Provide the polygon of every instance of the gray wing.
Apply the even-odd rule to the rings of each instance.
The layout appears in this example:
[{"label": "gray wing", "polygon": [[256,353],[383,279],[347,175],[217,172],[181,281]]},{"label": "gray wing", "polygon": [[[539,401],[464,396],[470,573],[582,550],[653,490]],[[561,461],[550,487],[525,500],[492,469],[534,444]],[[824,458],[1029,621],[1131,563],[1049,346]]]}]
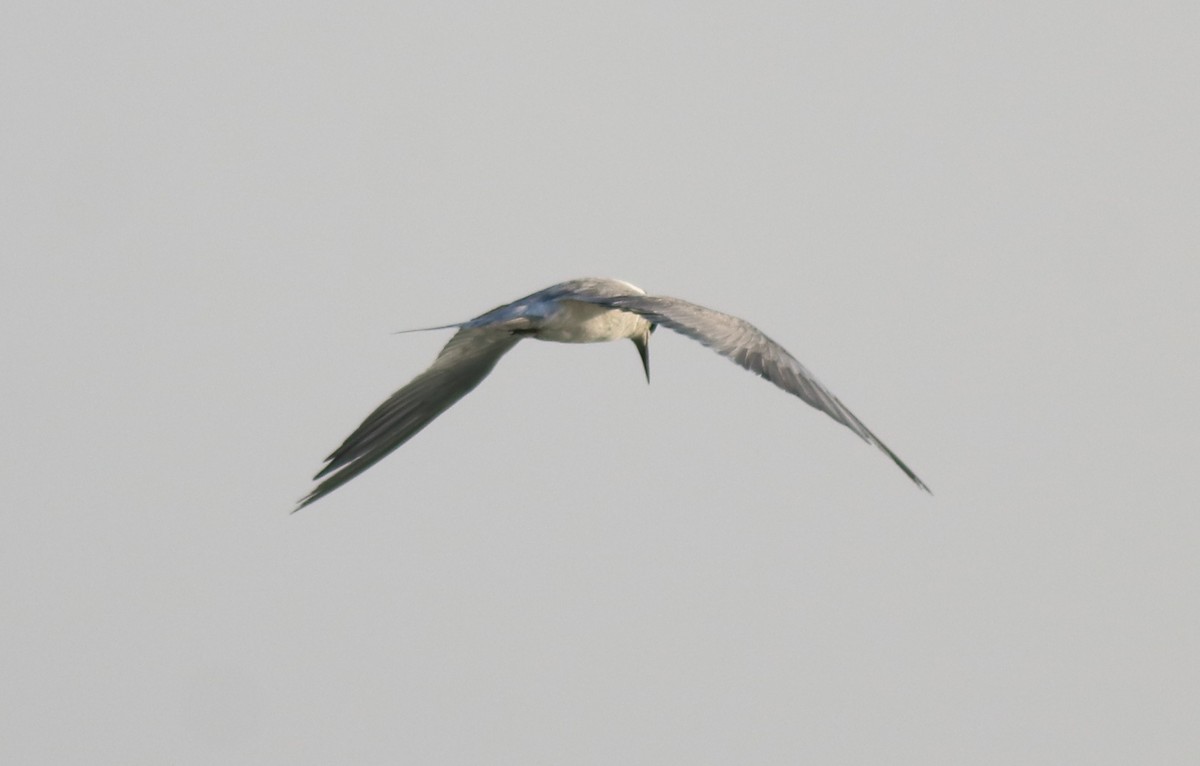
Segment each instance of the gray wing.
[{"label": "gray wing", "polygon": [[810,372],[781,346],[745,320],[675,298],[651,296],[626,295],[615,297],[582,297],[578,299],[636,313],[653,323],[659,324],[692,338],[823,412],[887,454],[912,481],[927,492],[932,492],[900,458],[881,441]]},{"label": "gray wing", "polygon": [[299,510],[336,489],[373,465],[408,440],[475,387],[488,375],[500,358],[521,339],[507,330],[485,329],[461,329],[445,346],[431,366],[381,404],[326,460],[326,465],[313,479],[327,478],[299,502],[295,510]]}]

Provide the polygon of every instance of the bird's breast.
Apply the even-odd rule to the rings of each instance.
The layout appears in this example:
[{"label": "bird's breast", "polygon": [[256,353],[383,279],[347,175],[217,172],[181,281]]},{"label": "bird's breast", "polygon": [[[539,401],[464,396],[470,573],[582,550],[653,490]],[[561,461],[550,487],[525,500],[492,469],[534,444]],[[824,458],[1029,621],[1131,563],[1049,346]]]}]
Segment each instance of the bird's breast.
[{"label": "bird's breast", "polygon": [[601,342],[629,338],[638,333],[646,320],[635,314],[577,301],[562,300],[543,321],[535,336],[541,340],[571,343]]}]

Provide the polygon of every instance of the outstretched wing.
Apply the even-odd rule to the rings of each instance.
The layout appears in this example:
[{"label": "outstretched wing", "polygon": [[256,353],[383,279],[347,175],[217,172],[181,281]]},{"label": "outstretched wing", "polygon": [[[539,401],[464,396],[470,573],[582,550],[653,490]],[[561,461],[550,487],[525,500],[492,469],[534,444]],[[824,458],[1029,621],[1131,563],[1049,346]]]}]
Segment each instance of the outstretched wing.
[{"label": "outstretched wing", "polygon": [[299,502],[295,510],[299,510],[336,489],[373,465],[408,440],[475,387],[488,375],[500,358],[521,339],[505,329],[461,329],[445,346],[431,366],[381,404],[326,460],[326,465],[313,479],[325,479]]},{"label": "outstretched wing", "polygon": [[810,372],[781,346],[745,320],[676,298],[638,295],[626,295],[614,297],[581,297],[577,299],[636,313],[653,322],[692,338],[823,412],[887,454],[912,481],[927,492],[932,492],[900,458],[881,441]]}]

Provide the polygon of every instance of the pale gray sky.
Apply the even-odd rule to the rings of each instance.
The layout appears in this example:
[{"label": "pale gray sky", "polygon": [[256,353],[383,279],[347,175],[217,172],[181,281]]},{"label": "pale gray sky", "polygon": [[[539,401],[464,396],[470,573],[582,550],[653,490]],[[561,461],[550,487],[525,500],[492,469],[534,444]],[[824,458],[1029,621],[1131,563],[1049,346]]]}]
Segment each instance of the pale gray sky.
[{"label": "pale gray sky", "polygon": [[[1200,335],[1200,17],[1193,3],[512,3],[16,3],[0,11],[0,225],[5,497],[0,552],[0,761],[7,763],[598,763],[1130,764],[1200,761],[1199,413]],[[791,350],[929,483],[936,496],[922,494],[883,456],[828,419],[679,335],[657,333],[648,388],[632,345],[519,345],[484,385],[386,461],[297,516],[287,514],[323,458],[381,400],[428,364],[449,333],[390,336],[393,330],[460,320],[565,278],[605,275],[746,317]]]}]

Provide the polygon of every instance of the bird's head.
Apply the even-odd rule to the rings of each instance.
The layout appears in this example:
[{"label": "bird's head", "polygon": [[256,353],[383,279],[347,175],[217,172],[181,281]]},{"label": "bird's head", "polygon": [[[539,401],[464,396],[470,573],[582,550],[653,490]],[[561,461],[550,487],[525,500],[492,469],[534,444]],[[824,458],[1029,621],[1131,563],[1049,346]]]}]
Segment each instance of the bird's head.
[{"label": "bird's head", "polygon": [[651,335],[657,327],[657,324],[642,320],[640,331],[632,336],[631,339],[636,346],[644,367],[647,383],[650,381],[649,360],[649,343]]}]

